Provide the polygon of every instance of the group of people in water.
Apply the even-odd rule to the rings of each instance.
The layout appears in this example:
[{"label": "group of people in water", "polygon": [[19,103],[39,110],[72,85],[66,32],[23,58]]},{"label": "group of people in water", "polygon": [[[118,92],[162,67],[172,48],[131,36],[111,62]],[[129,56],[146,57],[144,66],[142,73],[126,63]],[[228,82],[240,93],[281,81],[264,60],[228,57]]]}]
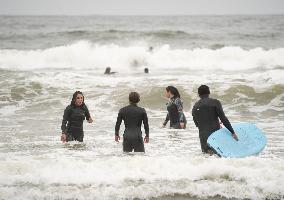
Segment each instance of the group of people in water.
[{"label": "group of people in water", "polygon": [[[124,121],[125,128],[123,136],[123,152],[145,152],[144,143],[149,143],[149,127],[147,113],[145,109],[138,106],[140,99],[140,95],[136,92],[131,92],[129,95],[129,104],[119,110],[115,127],[115,140],[117,143],[120,139],[119,131],[122,121]],[[214,132],[221,128],[221,123],[232,133],[232,137],[236,140],[238,140],[237,135],[233,129],[228,119],[225,115],[220,101],[209,97],[210,93],[209,87],[205,85],[201,85],[198,89],[200,100],[195,103],[192,110],[192,115],[194,123],[199,130],[199,136],[202,152],[212,154],[215,152],[207,145],[207,138]],[[82,92],[76,91],[73,95],[70,105],[67,106],[64,112],[61,128],[62,132],[61,139],[62,142],[75,141],[83,142],[84,133],[83,130],[83,121],[86,119],[88,123],[92,123],[93,121],[89,111],[84,102],[84,97]],[[168,86],[165,91],[165,95],[170,100],[167,104],[167,115],[165,120],[163,123],[163,127],[165,127],[169,120],[170,123],[170,128],[177,129],[186,129],[187,121],[183,111],[183,104],[181,97],[177,88],[173,86]],[[143,139],[141,130],[142,122],[145,130],[145,137]]]},{"label": "group of people in water", "polygon": [[[118,73],[116,72],[111,71],[111,67],[106,67],[104,74],[106,75],[110,75]],[[149,69],[147,68],[148,67],[144,68],[144,73],[148,74],[149,73]]]}]

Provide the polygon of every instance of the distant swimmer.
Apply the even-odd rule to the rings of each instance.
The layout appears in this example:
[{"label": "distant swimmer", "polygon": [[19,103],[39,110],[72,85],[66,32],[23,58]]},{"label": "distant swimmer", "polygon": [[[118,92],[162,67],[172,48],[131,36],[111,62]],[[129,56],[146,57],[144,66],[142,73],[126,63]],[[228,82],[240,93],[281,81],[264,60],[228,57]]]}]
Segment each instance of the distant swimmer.
[{"label": "distant swimmer", "polygon": [[[144,108],[138,106],[137,104],[140,100],[140,95],[136,92],[131,92],[129,95],[129,99],[130,105],[129,105],[125,107],[121,108],[118,114],[117,121],[115,127],[115,140],[117,143],[120,139],[119,133],[120,127],[122,120],[124,121],[125,129],[123,136],[123,151],[126,152],[132,152],[133,149],[135,153],[136,152],[145,152],[144,146],[144,142],[148,144],[149,140],[149,130],[148,119],[147,114]],[[143,140],[141,128],[142,123],[142,121],[144,126],[146,137],[145,135],[144,141],[143,143]]]},{"label": "distant swimmer", "polygon": [[108,74],[107,75],[118,73],[117,72],[113,72],[111,71],[111,67],[107,67],[105,70],[104,74]]},{"label": "distant swimmer", "polygon": [[221,104],[219,100],[215,99],[209,98],[210,91],[208,86],[204,85],[202,85],[198,88],[198,92],[200,99],[198,102],[196,102],[192,110],[192,114],[194,122],[196,126],[199,130],[199,135],[201,146],[202,152],[207,153],[213,153],[211,149],[207,144],[207,140],[210,135],[214,132],[220,129],[220,125],[219,120],[220,118],[221,121],[228,130],[232,133],[232,137],[236,140],[238,140],[238,138],[231,125],[229,121],[225,115]]},{"label": "distant swimmer", "polygon": [[152,52],[154,48],[151,46],[150,46],[148,50],[150,52]]},{"label": "distant swimmer", "polygon": [[84,97],[82,92],[78,91],[76,91],[73,95],[72,101],[71,101],[70,105],[67,106],[64,112],[61,128],[62,132],[61,140],[62,142],[75,141],[83,142],[84,133],[83,130],[83,122],[86,118],[89,124],[93,122],[88,109],[84,102]]},{"label": "distant swimmer", "polygon": [[183,112],[183,103],[181,100],[181,98],[177,88],[176,88],[172,86],[168,86],[166,89],[166,93],[165,94],[168,99],[169,97],[169,101],[167,104],[166,103],[168,112],[165,120],[163,124],[163,126],[164,128],[169,120],[170,122],[170,126],[171,128],[180,129],[185,129],[186,127],[187,121],[185,116]]},{"label": "distant swimmer", "polygon": [[148,74],[149,73],[149,69],[148,68],[144,68],[144,73]]}]

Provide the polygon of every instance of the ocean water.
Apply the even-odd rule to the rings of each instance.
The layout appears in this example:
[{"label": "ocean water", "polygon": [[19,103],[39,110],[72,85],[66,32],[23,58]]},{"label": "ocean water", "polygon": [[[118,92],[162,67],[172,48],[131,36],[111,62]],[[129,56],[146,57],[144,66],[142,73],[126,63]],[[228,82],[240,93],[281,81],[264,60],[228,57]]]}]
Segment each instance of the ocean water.
[{"label": "ocean water", "polygon": [[[193,16],[171,17],[130,17],[96,16],[83,17],[1,16],[0,23],[0,199],[284,199],[284,143],[284,16]],[[217,98],[222,102],[226,115],[232,123],[241,122],[252,122],[264,131],[268,140],[266,148],[257,156],[239,159],[227,159],[208,156],[201,153],[197,129],[192,121],[191,108],[198,99],[197,88],[202,84],[210,85],[212,97]],[[150,124],[150,143],[145,145],[146,154],[123,154],[122,143],[114,143],[114,126],[119,108],[128,104],[128,94],[131,90],[141,93],[141,105],[147,110]],[[84,124],[85,135],[84,143],[61,144],[60,139],[60,127],[64,109],[70,102],[72,95],[77,89],[85,94],[85,101],[94,119],[94,124]],[[164,91],[167,85],[175,85],[181,93],[188,124],[187,130],[175,130],[159,128],[166,115]],[[104,69],[109,65],[117,74],[110,76],[103,75]],[[150,74],[142,73],[145,67],[149,68]]]}]

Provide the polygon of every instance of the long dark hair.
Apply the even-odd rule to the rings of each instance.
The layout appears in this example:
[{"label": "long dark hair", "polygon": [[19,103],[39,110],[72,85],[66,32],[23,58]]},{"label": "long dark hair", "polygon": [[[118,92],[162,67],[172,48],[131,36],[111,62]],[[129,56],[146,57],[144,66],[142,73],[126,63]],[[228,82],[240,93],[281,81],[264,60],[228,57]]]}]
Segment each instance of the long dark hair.
[{"label": "long dark hair", "polygon": [[169,92],[174,95],[174,98],[180,98],[180,96],[179,92],[177,88],[173,86],[168,86],[167,88],[166,86],[166,91]]},{"label": "long dark hair", "polygon": [[73,95],[70,105],[74,107],[77,105],[75,105],[76,99],[78,94],[81,94],[83,97],[83,102],[81,106],[82,107],[85,105],[84,100],[84,96],[82,92],[80,91],[76,91]]}]

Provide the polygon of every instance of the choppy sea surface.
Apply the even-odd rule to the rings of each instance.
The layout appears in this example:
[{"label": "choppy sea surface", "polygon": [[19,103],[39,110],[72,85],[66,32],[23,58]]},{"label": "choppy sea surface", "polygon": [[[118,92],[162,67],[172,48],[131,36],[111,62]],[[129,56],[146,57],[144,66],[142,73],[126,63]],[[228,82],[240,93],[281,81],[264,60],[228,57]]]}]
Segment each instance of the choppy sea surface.
[{"label": "choppy sea surface", "polygon": [[[284,16],[193,16],[171,17],[134,17],[96,16],[83,17],[1,16],[0,23],[0,199],[284,199],[284,193],[284,62]],[[266,148],[257,156],[239,159],[227,159],[201,154],[197,128],[192,121],[191,108],[198,99],[197,88],[202,84],[210,85],[212,97],[217,98],[222,102],[226,115],[232,123],[243,122],[254,123],[265,132],[268,142]],[[146,154],[123,154],[122,143],[114,143],[114,127],[118,110],[128,104],[128,94],[131,90],[141,93],[141,106],[145,108],[148,114],[150,126],[150,143],[145,145]],[[85,136],[83,144],[72,142],[66,145],[60,142],[60,127],[64,109],[70,102],[72,95],[77,89],[85,94],[85,101],[94,119],[94,124],[84,124]],[[159,128],[166,115],[164,91],[167,85],[175,85],[181,94],[188,123],[187,130],[175,130]],[[118,73],[111,76],[103,75],[104,69],[108,66]],[[149,68],[150,74],[143,73],[145,67]]]}]

